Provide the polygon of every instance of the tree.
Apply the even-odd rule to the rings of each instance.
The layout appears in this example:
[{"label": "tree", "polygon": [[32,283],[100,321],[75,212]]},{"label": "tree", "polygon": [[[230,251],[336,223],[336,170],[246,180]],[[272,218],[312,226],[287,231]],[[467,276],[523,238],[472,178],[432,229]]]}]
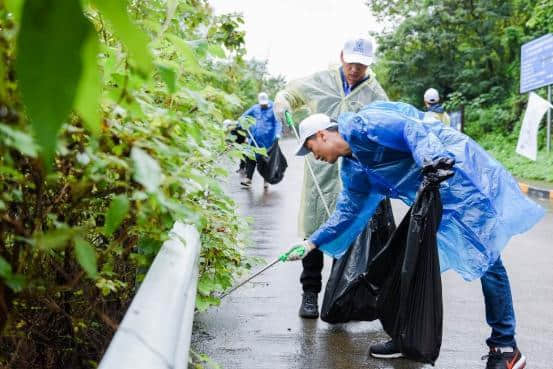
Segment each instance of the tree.
[{"label": "tree", "polygon": [[382,18],[394,21],[399,26],[393,31],[378,36],[380,47],[378,64],[376,68],[385,86],[390,90],[393,97],[405,99],[420,106],[424,90],[431,86],[439,89],[444,97],[455,91],[463,96],[464,101],[469,101],[479,97],[483,103],[492,103],[503,100],[518,87],[518,72],[516,68],[519,63],[519,51],[521,43],[525,41],[529,32],[527,24],[536,1],[477,1],[460,2],[451,0],[426,0],[419,6],[411,1],[395,1],[371,0],[366,4]]}]

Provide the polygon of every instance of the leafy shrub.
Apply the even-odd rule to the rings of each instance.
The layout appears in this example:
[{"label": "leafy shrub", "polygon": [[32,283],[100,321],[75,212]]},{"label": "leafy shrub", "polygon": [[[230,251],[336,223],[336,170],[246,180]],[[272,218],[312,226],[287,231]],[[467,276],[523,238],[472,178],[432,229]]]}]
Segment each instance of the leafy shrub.
[{"label": "leafy shrub", "polygon": [[219,302],[213,293],[231,286],[233,275],[247,265],[242,252],[247,224],[237,215],[235,203],[222,190],[219,180],[226,176],[225,159],[242,157],[244,148],[229,141],[221,121],[239,115],[252,101],[252,89],[242,89],[244,82],[256,86],[243,59],[244,33],[238,29],[242,21],[238,15],[214,16],[205,0],[137,1],[10,0],[0,4],[0,325],[2,329],[0,364],[13,368],[95,367],[138,285],[174,222],[180,220],[196,225],[201,234],[200,280],[196,306],[201,310]]}]

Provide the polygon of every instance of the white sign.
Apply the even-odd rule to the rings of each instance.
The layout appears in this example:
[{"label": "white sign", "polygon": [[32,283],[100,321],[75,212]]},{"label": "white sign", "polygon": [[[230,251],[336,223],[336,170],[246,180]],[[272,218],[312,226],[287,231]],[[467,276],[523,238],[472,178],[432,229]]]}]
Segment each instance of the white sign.
[{"label": "white sign", "polygon": [[532,92],[529,95],[528,105],[524,116],[518,140],[516,151],[519,154],[535,161],[537,158],[537,137],[539,126],[544,114],[548,109],[553,107],[549,102]]}]

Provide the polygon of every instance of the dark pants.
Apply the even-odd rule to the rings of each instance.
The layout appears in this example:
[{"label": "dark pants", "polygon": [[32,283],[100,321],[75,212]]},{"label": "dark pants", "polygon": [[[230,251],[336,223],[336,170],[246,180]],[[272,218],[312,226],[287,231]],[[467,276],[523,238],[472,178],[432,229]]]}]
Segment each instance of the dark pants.
[{"label": "dark pants", "polygon": [[491,335],[486,342],[489,347],[516,347],[515,334],[516,323],[510,286],[509,279],[500,257],[496,262],[481,278],[482,289],[484,296],[486,312],[486,319],[488,324],[492,329]]},{"label": "dark pants", "polygon": [[241,160],[239,164],[239,171],[245,171],[246,166],[246,162],[245,160]]},{"label": "dark pants", "polygon": [[253,160],[247,157],[244,159],[245,165],[246,177],[251,180],[253,176],[256,166],[256,160]]},{"label": "dark pants", "polygon": [[323,255],[321,251],[317,249],[313,249],[303,260],[302,258],[303,270],[300,279],[304,292],[313,292],[318,293],[321,291],[322,283]]},{"label": "dark pants", "polygon": [[[236,137],[234,141],[238,144],[243,144],[245,141],[245,131],[238,127],[237,127],[230,131],[230,133]],[[239,167],[239,171],[241,170],[245,170],[246,163],[245,160],[241,160],[240,163]]]}]

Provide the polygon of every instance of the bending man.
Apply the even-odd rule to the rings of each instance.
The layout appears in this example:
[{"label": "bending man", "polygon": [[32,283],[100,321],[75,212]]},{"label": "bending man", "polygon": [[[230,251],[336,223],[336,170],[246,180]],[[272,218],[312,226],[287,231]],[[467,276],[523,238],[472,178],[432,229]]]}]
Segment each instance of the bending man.
[{"label": "bending man", "polygon": [[[293,246],[287,254],[287,260],[300,260],[315,248],[338,258],[344,254],[349,243],[364,227],[376,209],[379,200],[387,196],[400,199],[409,205],[413,203],[422,178],[421,169],[425,162],[442,157],[452,157],[455,161],[455,175],[443,183],[440,190],[443,206],[443,213],[437,236],[441,270],[454,269],[466,280],[481,279],[486,308],[486,318],[493,331],[486,342],[490,348],[487,369],[524,368],[526,360],[519,351],[515,339],[515,320],[509,281],[499,254],[512,236],[526,231],[538,222],[544,213],[543,209],[522,194],[515,180],[502,166],[467,136],[438,122],[421,124],[425,114],[406,103],[377,102],[367,106],[357,114],[342,114],[337,125],[323,114],[310,116],[299,125],[302,143],[296,155],[305,155],[311,151],[317,159],[332,163],[342,157],[341,176],[344,187],[338,199],[335,212],[307,241]],[[371,346],[370,355],[381,358],[394,358],[403,356],[393,341]]]}]

